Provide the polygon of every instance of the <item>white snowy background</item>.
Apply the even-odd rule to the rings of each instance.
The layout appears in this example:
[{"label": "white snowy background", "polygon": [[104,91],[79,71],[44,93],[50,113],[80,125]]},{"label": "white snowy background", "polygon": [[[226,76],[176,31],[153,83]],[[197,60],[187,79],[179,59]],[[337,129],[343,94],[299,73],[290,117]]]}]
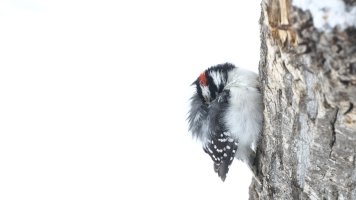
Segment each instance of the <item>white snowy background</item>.
[{"label": "white snowy background", "polygon": [[259,32],[258,21],[260,13],[259,1],[235,1],[181,0],[177,1],[157,0],[98,1],[90,0],[0,0],[0,200],[19,199],[53,200],[104,199],[247,199],[251,174],[245,165],[235,161],[224,184],[214,172],[211,159],[191,137],[187,130],[186,114],[193,89],[190,85],[205,68],[219,63],[228,62],[257,72],[259,57]]}]

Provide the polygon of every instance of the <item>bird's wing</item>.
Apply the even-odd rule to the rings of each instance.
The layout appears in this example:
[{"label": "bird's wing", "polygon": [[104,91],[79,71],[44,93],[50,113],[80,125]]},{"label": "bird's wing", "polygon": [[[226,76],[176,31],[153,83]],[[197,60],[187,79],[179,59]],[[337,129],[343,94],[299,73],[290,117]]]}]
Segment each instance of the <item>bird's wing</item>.
[{"label": "bird's wing", "polygon": [[219,94],[215,100],[210,104],[208,112],[209,120],[209,135],[208,140],[203,147],[205,152],[211,157],[214,162],[214,168],[215,172],[217,172],[219,177],[224,181],[228,172],[230,166],[235,156],[237,148],[237,141],[230,137],[223,118],[225,112],[228,107],[229,93],[228,91],[224,91]]}]

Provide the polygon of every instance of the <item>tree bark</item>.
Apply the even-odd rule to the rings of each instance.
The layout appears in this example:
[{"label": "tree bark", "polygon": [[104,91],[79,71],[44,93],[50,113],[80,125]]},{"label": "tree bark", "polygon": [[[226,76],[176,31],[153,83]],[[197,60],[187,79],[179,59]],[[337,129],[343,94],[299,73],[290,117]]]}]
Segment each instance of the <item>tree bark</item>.
[{"label": "tree bark", "polygon": [[[341,28],[337,26],[326,29],[315,27],[312,13],[294,6],[292,1],[285,0],[262,0],[261,27],[261,55],[259,68],[261,85],[264,101],[264,128],[256,159],[257,167],[257,174],[250,187],[250,199],[281,199],[285,200],[294,199],[351,199],[356,200],[356,30],[353,26]],[[346,10],[350,10],[356,4],[354,0],[338,0],[345,3]]]}]

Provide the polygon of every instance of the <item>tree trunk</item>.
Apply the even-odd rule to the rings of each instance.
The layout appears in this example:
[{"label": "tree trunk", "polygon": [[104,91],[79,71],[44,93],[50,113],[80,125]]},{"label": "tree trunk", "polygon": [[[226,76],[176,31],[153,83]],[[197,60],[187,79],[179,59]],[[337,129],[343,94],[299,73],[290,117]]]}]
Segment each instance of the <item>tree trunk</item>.
[{"label": "tree trunk", "polygon": [[[344,5],[344,9],[340,9],[336,6],[319,6],[325,1],[317,0],[304,1],[310,5],[300,4],[301,0],[293,2],[288,0],[262,0],[261,29],[261,58],[259,68],[260,73],[261,89],[263,93],[265,107],[264,112],[264,128],[256,160],[258,171],[250,187],[250,199],[351,199],[356,200],[356,28],[356,0],[333,0]],[[335,18],[335,8],[347,16],[341,21]]]}]

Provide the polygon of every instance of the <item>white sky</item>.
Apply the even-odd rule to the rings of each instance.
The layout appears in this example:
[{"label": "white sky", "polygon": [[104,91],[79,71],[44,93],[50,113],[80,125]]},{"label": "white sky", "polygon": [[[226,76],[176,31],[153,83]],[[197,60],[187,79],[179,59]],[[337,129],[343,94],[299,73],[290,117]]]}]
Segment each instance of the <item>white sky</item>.
[{"label": "white sky", "polygon": [[230,1],[184,0],[176,1],[158,0],[102,1],[76,0],[0,0],[0,199],[46,199],[86,199],[247,199],[251,175],[246,166],[235,161],[224,184],[214,172],[211,159],[191,137],[187,130],[186,114],[192,90],[190,85],[206,67],[228,61],[242,67],[257,71],[259,56],[259,36],[258,21],[260,13],[259,1]]}]

